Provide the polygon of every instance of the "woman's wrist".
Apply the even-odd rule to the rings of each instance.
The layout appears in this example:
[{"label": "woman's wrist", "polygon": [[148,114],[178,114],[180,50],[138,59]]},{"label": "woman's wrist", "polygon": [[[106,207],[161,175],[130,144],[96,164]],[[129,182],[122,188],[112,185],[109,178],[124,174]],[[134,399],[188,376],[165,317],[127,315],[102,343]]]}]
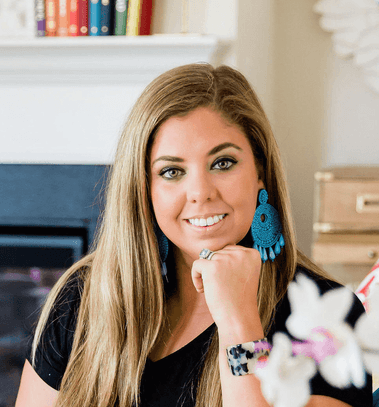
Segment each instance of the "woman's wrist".
[{"label": "woman's wrist", "polygon": [[225,349],[229,346],[235,345],[252,341],[256,341],[264,338],[264,332],[258,315],[258,318],[250,318],[243,321],[235,321],[228,323],[218,324],[218,330],[220,351],[225,352]]}]

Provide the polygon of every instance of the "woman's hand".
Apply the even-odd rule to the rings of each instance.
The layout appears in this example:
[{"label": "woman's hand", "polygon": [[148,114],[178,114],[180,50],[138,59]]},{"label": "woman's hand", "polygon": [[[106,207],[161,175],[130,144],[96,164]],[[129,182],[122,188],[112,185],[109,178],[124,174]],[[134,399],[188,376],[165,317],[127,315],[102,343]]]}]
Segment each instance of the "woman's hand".
[{"label": "woman's hand", "polygon": [[246,325],[246,321],[259,321],[257,302],[257,294],[261,264],[261,260],[259,252],[254,249],[236,245],[228,245],[214,254],[211,260],[201,259],[194,261],[192,267],[192,279],[196,290],[200,293],[204,292],[206,301],[210,312],[215,322],[219,329],[224,327],[228,330],[235,328],[242,325]]}]

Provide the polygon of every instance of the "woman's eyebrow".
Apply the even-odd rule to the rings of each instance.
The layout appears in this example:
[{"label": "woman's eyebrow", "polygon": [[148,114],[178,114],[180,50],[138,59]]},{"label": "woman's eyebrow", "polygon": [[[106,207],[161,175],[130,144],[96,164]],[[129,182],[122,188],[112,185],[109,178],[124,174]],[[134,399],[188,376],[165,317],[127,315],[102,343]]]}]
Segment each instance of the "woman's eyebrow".
[{"label": "woman's eyebrow", "polygon": [[184,159],[178,157],[172,156],[162,156],[153,161],[152,165],[153,167],[155,163],[159,161],[179,162],[184,162]]},{"label": "woman's eyebrow", "polygon": [[231,147],[235,148],[238,150],[242,151],[242,148],[233,143],[229,142],[225,142],[213,148],[208,154],[208,156],[214,155],[215,154],[223,150],[224,149]]},{"label": "woman's eyebrow", "polygon": [[[221,151],[227,148],[232,147],[238,150],[242,151],[242,148],[233,143],[229,142],[226,142],[214,147],[213,149],[209,151],[207,155],[210,156],[216,154]],[[153,161],[152,165],[153,167],[155,163],[159,161],[180,162],[184,162],[184,159],[178,157],[172,156],[161,156]]]}]

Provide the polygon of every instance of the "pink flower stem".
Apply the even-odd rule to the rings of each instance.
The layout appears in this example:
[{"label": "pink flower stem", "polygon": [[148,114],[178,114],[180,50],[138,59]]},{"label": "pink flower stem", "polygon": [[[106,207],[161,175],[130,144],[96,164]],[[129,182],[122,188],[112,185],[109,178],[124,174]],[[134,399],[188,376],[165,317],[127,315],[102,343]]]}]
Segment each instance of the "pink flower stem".
[{"label": "pink flower stem", "polygon": [[317,364],[321,363],[327,356],[335,355],[337,353],[338,349],[332,338],[326,337],[321,341],[317,340],[307,340],[302,342],[296,341],[292,341],[292,351],[294,355],[303,355],[310,358],[314,359]]}]

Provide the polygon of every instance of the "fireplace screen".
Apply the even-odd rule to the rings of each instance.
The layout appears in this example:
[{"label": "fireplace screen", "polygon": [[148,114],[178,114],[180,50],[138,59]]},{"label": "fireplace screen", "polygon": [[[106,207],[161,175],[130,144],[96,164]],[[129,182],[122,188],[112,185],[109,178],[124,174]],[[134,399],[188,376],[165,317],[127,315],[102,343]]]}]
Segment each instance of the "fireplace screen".
[{"label": "fireplace screen", "polygon": [[25,360],[25,351],[26,343],[38,318],[40,309],[52,287],[62,274],[87,251],[87,231],[83,228],[6,228],[2,227],[0,237],[0,379],[0,407],[14,406],[21,373]]}]

